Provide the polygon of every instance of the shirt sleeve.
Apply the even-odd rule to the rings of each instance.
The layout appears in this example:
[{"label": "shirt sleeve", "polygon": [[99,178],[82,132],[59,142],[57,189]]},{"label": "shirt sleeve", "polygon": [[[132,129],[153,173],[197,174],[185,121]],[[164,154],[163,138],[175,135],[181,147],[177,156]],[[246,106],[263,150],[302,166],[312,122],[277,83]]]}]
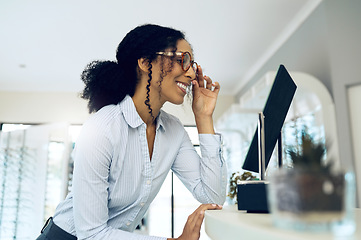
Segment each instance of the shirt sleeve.
[{"label": "shirt sleeve", "polygon": [[226,197],[226,165],[222,155],[221,139],[221,135],[217,134],[199,134],[200,148],[202,157],[199,156],[189,138],[188,134],[184,131],[183,139],[178,153],[176,159],[173,164],[172,169],[187,188],[200,203],[210,203],[223,204]]},{"label": "shirt sleeve", "polygon": [[73,183],[73,203],[75,230],[78,239],[102,239],[113,240],[117,239],[138,240],[167,240],[164,238],[141,235],[124,231],[110,227],[107,223],[109,218],[108,213],[108,190],[109,184],[108,180],[110,164],[111,164],[114,147],[110,139],[106,129],[102,129],[95,126],[88,125],[83,127],[82,133],[79,137],[76,146],[75,153]]}]

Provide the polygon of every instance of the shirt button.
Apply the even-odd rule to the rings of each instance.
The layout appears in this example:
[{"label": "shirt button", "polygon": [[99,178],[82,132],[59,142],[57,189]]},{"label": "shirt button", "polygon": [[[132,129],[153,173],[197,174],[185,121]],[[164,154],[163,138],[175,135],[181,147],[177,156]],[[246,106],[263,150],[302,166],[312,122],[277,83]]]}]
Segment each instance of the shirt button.
[{"label": "shirt button", "polygon": [[143,202],[141,202],[140,205],[143,206],[146,204]]},{"label": "shirt button", "polygon": [[149,180],[148,179],[146,183],[149,185],[151,184],[151,181]]},{"label": "shirt button", "polygon": [[129,222],[127,222],[126,225],[128,226],[132,223]]}]

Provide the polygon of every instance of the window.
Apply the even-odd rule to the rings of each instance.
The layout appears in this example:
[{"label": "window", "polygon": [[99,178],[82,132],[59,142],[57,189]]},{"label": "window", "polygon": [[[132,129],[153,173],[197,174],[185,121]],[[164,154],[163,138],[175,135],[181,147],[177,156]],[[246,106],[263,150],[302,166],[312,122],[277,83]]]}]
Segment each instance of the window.
[{"label": "window", "polygon": [[[178,237],[182,232],[188,217],[200,204],[192,195],[179,179],[170,172],[167,177],[157,196],[152,203],[147,214],[147,234],[155,236],[172,236],[172,229],[173,227],[174,237]],[[198,132],[196,126],[184,126],[198,154],[200,154]],[[202,227],[200,240],[209,240]],[[174,206],[174,214],[172,217],[172,184],[173,182]]]}]

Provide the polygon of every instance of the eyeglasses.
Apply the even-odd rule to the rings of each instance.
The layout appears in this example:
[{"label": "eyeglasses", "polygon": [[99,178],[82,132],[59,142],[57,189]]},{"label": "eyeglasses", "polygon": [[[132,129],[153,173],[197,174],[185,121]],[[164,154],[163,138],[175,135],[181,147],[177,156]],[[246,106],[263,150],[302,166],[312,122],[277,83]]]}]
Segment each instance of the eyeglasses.
[{"label": "eyeglasses", "polygon": [[198,64],[193,60],[191,60],[191,54],[188,52],[157,52],[156,54],[170,57],[174,56],[174,55],[178,57],[176,60],[180,63],[183,71],[186,72],[188,71],[191,66],[195,72],[197,72]]}]

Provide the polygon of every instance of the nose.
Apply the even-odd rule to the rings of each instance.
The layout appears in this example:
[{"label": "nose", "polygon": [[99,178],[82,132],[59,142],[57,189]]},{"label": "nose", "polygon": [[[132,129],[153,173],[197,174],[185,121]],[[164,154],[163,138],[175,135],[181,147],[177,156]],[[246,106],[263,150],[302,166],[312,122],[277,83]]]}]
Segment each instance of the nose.
[{"label": "nose", "polygon": [[192,80],[196,79],[197,73],[198,68],[195,69],[191,66],[190,66],[186,73],[186,76],[190,78]]}]

